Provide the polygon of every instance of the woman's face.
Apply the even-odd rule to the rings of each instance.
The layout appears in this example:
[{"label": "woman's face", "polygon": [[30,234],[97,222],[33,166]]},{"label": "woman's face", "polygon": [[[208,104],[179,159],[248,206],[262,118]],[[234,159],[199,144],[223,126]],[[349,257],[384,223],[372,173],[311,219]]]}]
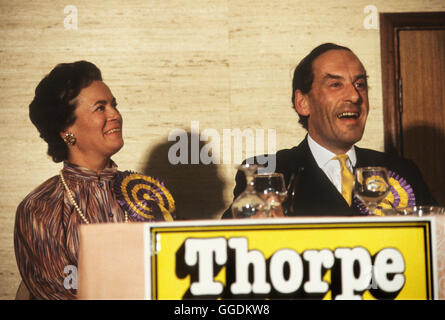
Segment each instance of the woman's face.
[{"label": "woman's face", "polygon": [[74,112],[76,119],[73,125],[66,129],[66,132],[72,132],[76,138],[76,142],[69,152],[74,152],[79,156],[85,159],[96,160],[106,159],[110,157],[121,149],[124,143],[122,136],[122,118],[117,108],[117,102],[107,85],[101,81],[93,81],[90,85],[82,90],[76,98],[77,102],[77,106]]}]

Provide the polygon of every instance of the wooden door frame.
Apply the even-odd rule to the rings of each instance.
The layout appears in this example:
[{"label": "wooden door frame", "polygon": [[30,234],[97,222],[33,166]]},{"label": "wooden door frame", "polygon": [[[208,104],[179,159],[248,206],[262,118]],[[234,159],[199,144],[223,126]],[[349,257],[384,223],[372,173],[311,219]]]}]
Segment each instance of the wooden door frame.
[{"label": "wooden door frame", "polygon": [[383,109],[384,133],[384,148],[386,152],[399,155],[402,155],[402,149],[401,122],[399,108],[400,102],[399,73],[398,31],[403,30],[436,29],[445,26],[445,12],[410,12],[406,13],[379,13],[380,28],[381,62]]}]

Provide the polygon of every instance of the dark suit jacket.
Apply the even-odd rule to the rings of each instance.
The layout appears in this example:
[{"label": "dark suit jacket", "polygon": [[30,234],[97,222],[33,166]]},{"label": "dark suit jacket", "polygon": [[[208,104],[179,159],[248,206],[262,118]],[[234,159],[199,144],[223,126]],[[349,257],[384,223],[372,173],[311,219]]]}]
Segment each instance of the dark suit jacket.
[{"label": "dark suit jacket", "polygon": [[[310,150],[306,137],[296,148],[280,150],[276,154],[276,171],[284,174],[286,187],[293,173],[295,177],[295,194],[292,205],[294,210],[288,215],[303,216],[353,216],[362,215],[362,214],[353,200],[351,208],[326,175],[318,166]],[[437,205],[437,203],[430,193],[417,167],[412,161],[373,150],[355,147],[356,149],[357,162],[355,167],[376,166],[382,166],[396,173],[407,181],[412,187],[415,195],[416,205]],[[234,191],[234,199],[245,189],[246,185],[244,174],[238,170],[236,177],[236,185]],[[232,218],[230,207],[224,213],[222,218]],[[255,162],[260,157],[255,157]]]}]

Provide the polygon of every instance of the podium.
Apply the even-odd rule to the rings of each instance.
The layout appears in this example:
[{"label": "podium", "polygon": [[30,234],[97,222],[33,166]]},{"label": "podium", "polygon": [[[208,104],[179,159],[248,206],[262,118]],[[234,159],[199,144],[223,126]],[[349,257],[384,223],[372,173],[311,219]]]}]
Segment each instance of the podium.
[{"label": "podium", "polygon": [[151,299],[156,300],[205,299],[432,299],[445,299],[445,216],[425,217],[353,217],[349,218],[329,217],[234,220],[206,220],[182,222],[95,224],[81,226],[78,272],[78,299]]}]

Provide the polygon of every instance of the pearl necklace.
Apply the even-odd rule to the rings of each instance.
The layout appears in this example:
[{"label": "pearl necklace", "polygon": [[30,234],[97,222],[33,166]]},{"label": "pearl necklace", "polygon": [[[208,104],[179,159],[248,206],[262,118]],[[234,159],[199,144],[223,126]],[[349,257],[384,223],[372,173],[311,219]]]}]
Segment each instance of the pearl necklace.
[{"label": "pearl necklace", "polygon": [[[86,218],[81,209],[77,204],[75,200],[71,191],[66,183],[61,170],[60,173],[60,175],[62,183],[68,194],[68,196],[71,202],[74,206],[79,215],[84,222],[86,224],[90,224],[89,220]],[[128,223],[128,214],[125,210],[125,215],[124,222],[127,223]]]}]

